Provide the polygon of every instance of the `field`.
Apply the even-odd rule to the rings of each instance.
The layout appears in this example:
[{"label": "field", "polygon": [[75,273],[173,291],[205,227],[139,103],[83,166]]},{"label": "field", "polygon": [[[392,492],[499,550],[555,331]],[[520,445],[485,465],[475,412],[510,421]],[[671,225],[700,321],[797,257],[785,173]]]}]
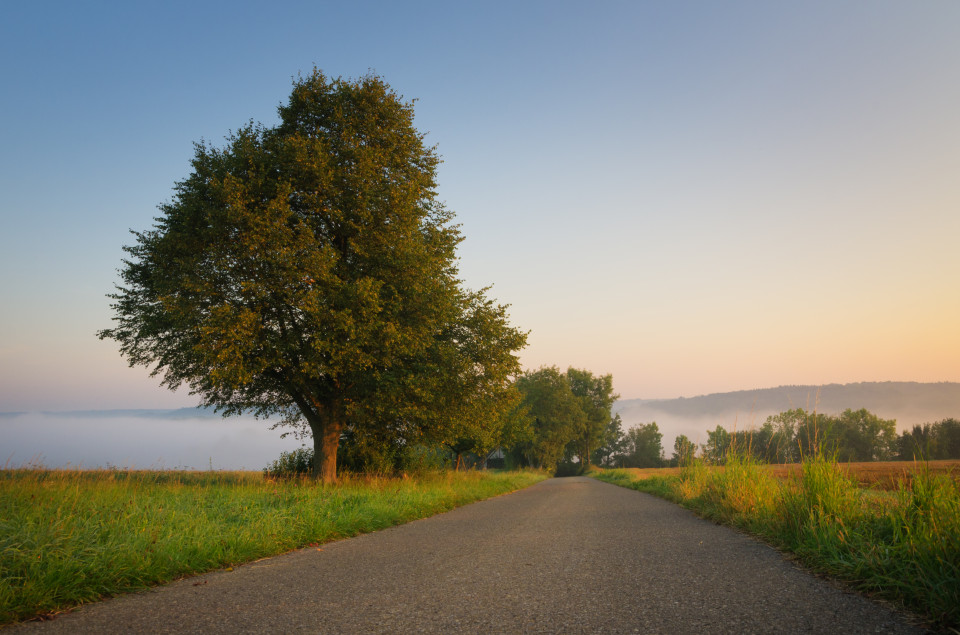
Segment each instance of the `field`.
[{"label": "field", "polygon": [[[932,474],[944,474],[956,481],[960,481],[960,460],[943,460],[918,463],[897,461],[883,462],[836,463],[841,472],[864,488],[887,491],[896,491],[901,483],[911,485],[915,473],[922,470]],[[788,464],[786,465],[763,465],[759,468],[778,478],[787,478],[798,479],[802,477],[802,464]],[[682,468],[626,468],[624,471],[639,479],[655,476],[679,476]],[[723,470],[723,465],[710,469]]]},{"label": "field", "polygon": [[707,518],[745,530],[794,555],[810,568],[847,581],[865,593],[890,600],[921,616],[935,628],[960,629],[960,461],[938,461],[926,463],[873,463],[841,464],[819,457],[799,465],[767,466],[734,456],[723,467],[709,467],[697,462],[684,468],[604,470],[592,474],[601,480],[655,494],[678,503]]},{"label": "field", "polygon": [[256,472],[181,472],[0,470],[0,624],[58,611],[115,594],[136,590],[212,569],[231,567],[260,558],[425,517],[471,502],[525,487],[547,477],[541,472],[444,472],[409,478],[344,478],[338,486],[323,487],[310,480],[274,480]]}]

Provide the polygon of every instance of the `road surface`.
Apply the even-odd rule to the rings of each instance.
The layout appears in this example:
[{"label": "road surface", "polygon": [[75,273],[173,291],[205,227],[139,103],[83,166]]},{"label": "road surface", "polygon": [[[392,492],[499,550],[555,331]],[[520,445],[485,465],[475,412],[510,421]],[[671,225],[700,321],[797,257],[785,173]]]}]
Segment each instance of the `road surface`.
[{"label": "road surface", "polygon": [[680,507],[648,495],[586,478],[549,479],[530,488],[398,527],[188,579],[159,588],[90,605],[47,622],[28,623],[12,628],[13,632],[66,633],[783,633],[922,633],[901,615],[797,568],[776,551],[740,533],[700,519]]}]

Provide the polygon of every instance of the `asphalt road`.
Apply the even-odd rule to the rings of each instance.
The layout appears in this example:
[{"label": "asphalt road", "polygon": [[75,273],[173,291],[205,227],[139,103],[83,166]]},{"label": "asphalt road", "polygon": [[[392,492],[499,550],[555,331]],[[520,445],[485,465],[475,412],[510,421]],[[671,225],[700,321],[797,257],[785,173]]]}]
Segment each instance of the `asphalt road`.
[{"label": "asphalt road", "polygon": [[684,509],[648,495],[585,478],[548,479],[530,488],[398,527],[193,578],[149,591],[94,604],[50,621],[22,624],[11,631],[62,633],[632,633],[911,633],[922,631],[888,609],[801,570],[772,549],[744,535],[699,519]]}]

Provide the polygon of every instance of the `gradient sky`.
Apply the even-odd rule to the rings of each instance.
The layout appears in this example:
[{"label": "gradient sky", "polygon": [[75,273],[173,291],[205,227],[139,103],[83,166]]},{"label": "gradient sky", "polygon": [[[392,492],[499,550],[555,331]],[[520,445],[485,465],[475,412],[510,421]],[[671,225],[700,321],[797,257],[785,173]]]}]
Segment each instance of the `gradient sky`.
[{"label": "gradient sky", "polygon": [[889,380],[960,381],[960,8],[954,1],[735,2],[274,2],[7,2],[0,25],[2,81],[0,159],[0,411],[179,407],[196,403],[186,392],[166,392],[143,368],[129,369],[112,342],[99,342],[94,332],[111,324],[109,294],[132,230],[146,230],[176,181],[188,175],[193,141],[216,143],[251,119],[272,125],[297,73],[317,66],[329,75],[355,78],[372,68],[406,98],[416,99],[416,123],[445,159],[439,173],[439,194],[456,213],[467,238],[460,251],[462,277],[472,289],[493,284],[492,296],[511,305],[513,323],[532,332],[522,360],[526,367],[556,364],[611,374],[622,397],[665,398],[780,385]]}]

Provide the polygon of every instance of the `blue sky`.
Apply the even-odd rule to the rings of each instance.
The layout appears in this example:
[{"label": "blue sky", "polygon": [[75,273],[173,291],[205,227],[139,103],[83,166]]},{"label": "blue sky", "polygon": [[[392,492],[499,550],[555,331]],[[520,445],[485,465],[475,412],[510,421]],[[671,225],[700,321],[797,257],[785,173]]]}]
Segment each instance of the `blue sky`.
[{"label": "blue sky", "polygon": [[93,333],[110,325],[109,294],[131,229],[146,230],[176,181],[187,176],[194,141],[215,143],[251,119],[271,125],[295,75],[317,66],[331,76],[357,77],[372,69],[415,104],[417,125],[440,152],[439,192],[464,228],[460,270],[468,287],[493,286],[492,296],[511,305],[513,323],[532,332],[522,363],[570,365],[612,375],[622,397],[664,398],[779,385],[883,380],[960,381],[960,249],[960,120],[960,3],[864,0],[840,2],[365,2],[15,3],[4,7],[0,43],[4,98],[0,102],[0,268],[0,411],[177,407],[195,403],[186,392],[169,393],[142,368],[128,369],[112,342],[99,342]]}]

